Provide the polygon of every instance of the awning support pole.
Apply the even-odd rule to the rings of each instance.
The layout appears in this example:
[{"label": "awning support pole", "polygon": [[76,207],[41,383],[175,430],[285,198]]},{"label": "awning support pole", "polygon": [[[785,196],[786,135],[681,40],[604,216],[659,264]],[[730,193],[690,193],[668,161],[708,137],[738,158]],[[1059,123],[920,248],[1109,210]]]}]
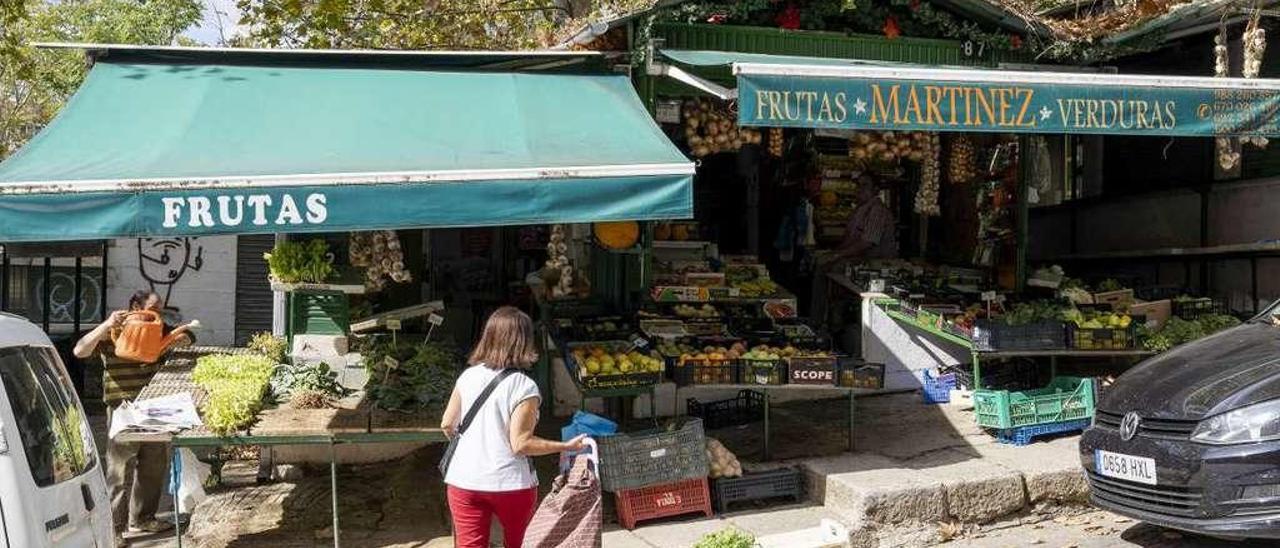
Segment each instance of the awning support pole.
[{"label": "awning support pole", "polygon": [[646,60],[646,73],[652,76],[666,76],[725,101],[733,101],[737,99],[738,93],[736,89],[730,89],[695,75],[679,67],[657,61],[658,50],[665,41],[661,39],[654,39],[647,45]]},{"label": "awning support pole", "polygon": [[[272,334],[276,337],[284,337],[286,330],[285,326],[286,306],[286,294],[281,291],[273,291],[272,303]],[[287,241],[287,234],[275,234],[275,242],[278,246],[279,244]]]}]

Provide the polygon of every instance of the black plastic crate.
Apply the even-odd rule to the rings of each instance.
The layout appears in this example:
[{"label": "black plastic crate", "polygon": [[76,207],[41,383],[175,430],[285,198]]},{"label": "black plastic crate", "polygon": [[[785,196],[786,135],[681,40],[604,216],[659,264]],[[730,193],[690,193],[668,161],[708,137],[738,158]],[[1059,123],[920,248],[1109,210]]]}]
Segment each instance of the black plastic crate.
[{"label": "black plastic crate", "polygon": [[673,369],[675,383],[679,386],[729,384],[738,384],[739,363],[735,360],[704,360],[688,359],[682,361],[676,360]]},{"label": "black plastic crate", "polygon": [[702,418],[705,429],[716,429],[747,424],[762,420],[764,416],[765,394],[752,390],[740,390],[738,395],[730,399],[702,402],[693,397],[686,400],[686,412],[688,416]]},{"label": "black plastic crate", "polygon": [[1059,350],[1067,348],[1067,330],[1064,322],[1048,321],[1012,326],[998,320],[978,320],[975,324],[972,338],[978,350],[1010,351],[1027,350]]},{"label": "black plastic crate", "polygon": [[562,336],[573,341],[601,341],[628,340],[631,336],[639,331],[632,320],[619,316],[599,316],[597,317],[587,317],[574,319],[567,330],[562,330]]},{"label": "black plastic crate", "polygon": [[788,366],[786,359],[768,360],[764,359],[739,359],[739,379],[742,384],[773,385],[787,384]]},{"label": "black plastic crate", "polygon": [[787,360],[789,369],[788,383],[793,384],[823,385],[834,386],[838,384],[838,370],[839,358],[833,355],[809,355],[792,357]]},{"label": "black plastic crate", "polygon": [[885,365],[878,363],[869,363],[853,358],[847,358],[839,361],[838,368],[837,384],[842,387],[878,390],[884,388]]},{"label": "black plastic crate", "polygon": [[1195,320],[1206,315],[1213,315],[1226,314],[1226,306],[1220,301],[1209,298],[1198,298],[1200,299],[1182,300],[1174,300],[1172,304],[1172,314],[1184,320]]},{"label": "black plastic crate", "polygon": [[623,433],[596,438],[600,452],[599,463],[602,490],[610,492],[687,479],[706,477],[708,469],[703,421],[696,418],[690,418],[672,428],[663,428],[633,433]]},{"label": "black plastic crate", "polygon": [[1069,334],[1070,348],[1074,350],[1129,350],[1137,347],[1136,327],[1132,324],[1127,328],[1082,328],[1073,325],[1069,327]]},{"label": "black plastic crate", "polygon": [[717,478],[712,480],[713,502],[715,509],[718,513],[724,513],[730,504],[747,501],[757,501],[781,498],[789,498],[796,502],[800,501],[804,494],[804,476],[798,468],[786,467],[763,472],[749,473],[737,478]]}]

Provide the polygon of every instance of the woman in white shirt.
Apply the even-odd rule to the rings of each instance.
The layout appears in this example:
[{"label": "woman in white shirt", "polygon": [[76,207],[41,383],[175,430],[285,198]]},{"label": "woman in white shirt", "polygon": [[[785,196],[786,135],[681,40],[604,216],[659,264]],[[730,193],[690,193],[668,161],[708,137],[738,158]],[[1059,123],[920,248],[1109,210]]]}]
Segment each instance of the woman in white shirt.
[{"label": "woman in white shirt", "polygon": [[[536,509],[538,481],[530,457],[583,449],[583,435],[564,443],[534,436],[541,399],[537,384],[521,371],[501,380],[460,438],[444,479],[454,527],[455,545],[462,548],[485,548],[489,546],[491,521],[496,516],[504,529],[504,546],[521,547],[525,531]],[[468,360],[470,366],[458,379],[440,425],[451,438],[459,435],[457,431],[465,410],[469,411],[485,388],[506,369],[528,370],[538,359],[531,318],[514,307],[501,307],[487,321],[483,334]]]}]

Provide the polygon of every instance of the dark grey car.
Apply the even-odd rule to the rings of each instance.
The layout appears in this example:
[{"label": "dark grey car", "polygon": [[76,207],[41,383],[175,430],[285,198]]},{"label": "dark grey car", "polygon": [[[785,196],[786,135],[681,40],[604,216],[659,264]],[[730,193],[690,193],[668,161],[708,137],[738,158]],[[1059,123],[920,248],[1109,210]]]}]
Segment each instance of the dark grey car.
[{"label": "dark grey car", "polygon": [[1094,506],[1150,523],[1203,534],[1226,537],[1280,538],[1280,331],[1271,318],[1280,311],[1275,304],[1269,312],[1241,326],[1180,347],[1144,362],[1119,377],[1101,398],[1093,426],[1080,439],[1081,460],[1087,474]]}]

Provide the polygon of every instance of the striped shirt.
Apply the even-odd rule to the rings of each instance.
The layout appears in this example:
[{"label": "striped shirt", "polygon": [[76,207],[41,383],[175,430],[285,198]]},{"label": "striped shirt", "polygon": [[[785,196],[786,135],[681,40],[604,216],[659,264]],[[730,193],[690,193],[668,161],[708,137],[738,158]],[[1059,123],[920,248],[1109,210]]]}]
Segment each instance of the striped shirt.
[{"label": "striped shirt", "polygon": [[[115,406],[124,401],[134,401],[158,371],[161,362],[145,364],[118,358],[115,354],[114,345],[107,341],[102,341],[98,348],[98,353],[103,363],[103,401],[108,406]],[[188,341],[194,342],[194,336],[187,332]]]},{"label": "striped shirt", "polygon": [[892,213],[877,197],[858,206],[853,213],[847,226],[846,231],[847,236],[872,244],[865,254],[866,258],[896,258],[898,254],[898,246],[895,222]]}]

